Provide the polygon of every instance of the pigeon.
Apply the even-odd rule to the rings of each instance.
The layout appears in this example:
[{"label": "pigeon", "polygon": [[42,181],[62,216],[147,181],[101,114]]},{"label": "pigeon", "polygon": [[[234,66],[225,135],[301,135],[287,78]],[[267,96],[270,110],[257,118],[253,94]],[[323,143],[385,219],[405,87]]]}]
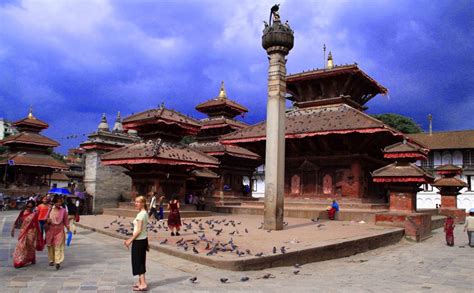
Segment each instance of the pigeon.
[{"label": "pigeon", "polygon": [[195,247],[194,245],[193,247],[193,251],[195,254],[199,254],[199,253]]},{"label": "pigeon", "polygon": [[249,255],[251,255],[251,251],[248,249],[246,249],[246,253]]},{"label": "pigeon", "polygon": [[109,229],[109,226],[105,226],[104,229]]},{"label": "pigeon", "polygon": [[159,243],[162,245],[163,245],[167,243],[168,239],[165,239]]},{"label": "pigeon", "polygon": [[235,229],[234,231],[229,233],[229,235],[234,235],[236,233]]},{"label": "pigeon", "polygon": [[286,250],[284,246],[280,248],[281,253],[284,254],[286,253]]},{"label": "pigeon", "polygon": [[317,227],[319,228],[325,225],[323,224],[318,224]]},{"label": "pigeon", "polygon": [[277,251],[277,248],[275,247],[273,247],[273,253],[274,255]]},{"label": "pigeon", "polygon": [[272,230],[267,230],[268,233],[272,232],[270,231]]},{"label": "pigeon", "polygon": [[210,246],[209,241],[206,245],[205,250],[209,250],[210,248]]},{"label": "pigeon", "polygon": [[276,277],[270,273],[263,275],[261,278],[265,279],[274,278]]},{"label": "pigeon", "polygon": [[182,238],[175,243],[178,244],[184,241],[184,238]]},{"label": "pigeon", "polygon": [[257,228],[259,229],[263,229],[263,223],[262,225]]},{"label": "pigeon", "polygon": [[248,233],[248,231],[246,227],[245,229],[245,233]]},{"label": "pigeon", "polygon": [[319,222],[320,218],[318,216],[315,220],[314,218],[310,220],[313,222]]},{"label": "pigeon", "polygon": [[300,270],[294,270],[293,273],[295,275],[299,274]]},{"label": "pigeon", "polygon": [[297,263],[293,266],[296,268],[300,268],[301,266],[301,265]]},{"label": "pigeon", "polygon": [[262,252],[255,254],[255,256],[259,257],[263,256],[263,252]]},{"label": "pigeon", "polygon": [[197,277],[195,277],[197,276],[193,277],[189,279],[192,283],[196,283],[197,281]]},{"label": "pigeon", "polygon": [[222,283],[226,283],[228,280],[228,278],[220,278],[220,282]]},{"label": "pigeon", "polygon": [[243,276],[245,277],[241,277],[240,281],[243,282],[245,282],[249,280],[249,277]]}]

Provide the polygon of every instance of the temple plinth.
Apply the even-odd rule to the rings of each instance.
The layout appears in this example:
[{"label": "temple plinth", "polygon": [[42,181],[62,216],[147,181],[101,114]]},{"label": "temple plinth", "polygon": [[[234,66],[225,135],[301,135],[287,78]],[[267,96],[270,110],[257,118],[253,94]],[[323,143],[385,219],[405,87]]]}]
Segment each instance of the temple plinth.
[{"label": "temple plinth", "polygon": [[436,170],[437,173],[443,177],[436,179],[432,185],[439,189],[439,193],[441,196],[441,205],[440,214],[454,217],[456,223],[463,223],[466,217],[466,213],[464,209],[459,209],[457,206],[457,196],[462,188],[467,187],[467,184],[455,176],[459,176],[462,172],[462,168],[450,164],[439,166]]},{"label": "temple plinth", "polygon": [[376,170],[372,174],[373,182],[385,184],[388,188],[390,205],[388,213],[381,213],[376,215],[376,223],[382,225],[388,225],[401,227],[405,228],[405,234],[407,238],[417,241],[421,241],[431,236],[431,215],[416,212],[416,195],[421,184],[433,182],[433,177],[424,170],[413,163],[417,160],[426,160],[428,151],[416,144],[405,141],[388,146],[384,150],[384,158],[394,160],[396,162]]},{"label": "temple plinth", "polygon": [[267,109],[266,134],[265,181],[265,194],[264,225],[265,229],[274,230],[283,230],[283,224],[284,194],[285,172],[285,106],[286,84],[286,61],[285,57],[293,47],[294,41],[293,33],[288,24],[281,23],[278,11],[278,6],[274,5],[271,10],[270,23],[265,25],[265,27],[262,38],[262,45],[269,57],[268,94]]}]

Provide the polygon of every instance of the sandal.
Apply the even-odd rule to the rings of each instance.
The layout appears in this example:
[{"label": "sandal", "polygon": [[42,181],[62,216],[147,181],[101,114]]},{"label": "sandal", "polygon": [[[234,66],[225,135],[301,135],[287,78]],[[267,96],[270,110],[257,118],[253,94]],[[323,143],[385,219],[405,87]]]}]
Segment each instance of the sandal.
[{"label": "sandal", "polygon": [[148,287],[143,288],[135,287],[134,286],[133,291],[148,291]]}]

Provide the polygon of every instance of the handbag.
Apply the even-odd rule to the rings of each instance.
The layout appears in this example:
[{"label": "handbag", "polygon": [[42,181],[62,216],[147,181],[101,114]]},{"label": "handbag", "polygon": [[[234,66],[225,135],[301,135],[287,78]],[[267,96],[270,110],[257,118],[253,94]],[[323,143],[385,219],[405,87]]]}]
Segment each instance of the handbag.
[{"label": "handbag", "polygon": [[80,215],[78,214],[76,214],[75,218],[75,222],[79,222],[80,220]]}]

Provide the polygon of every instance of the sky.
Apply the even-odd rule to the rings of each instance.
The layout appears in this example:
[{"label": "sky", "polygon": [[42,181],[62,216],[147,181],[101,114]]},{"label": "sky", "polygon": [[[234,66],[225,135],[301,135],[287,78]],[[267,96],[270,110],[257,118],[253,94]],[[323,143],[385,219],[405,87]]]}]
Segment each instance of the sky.
[{"label": "sky", "polygon": [[[276,1],[230,0],[157,1],[131,0],[76,0],[0,0],[0,117],[15,121],[26,116],[31,104],[35,116],[49,123],[51,127],[43,133],[62,144],[57,150],[64,153],[71,147],[76,147],[97,129],[102,113],[106,114],[111,128],[118,110],[124,117],[162,104],[197,118],[204,118],[194,107],[199,103],[217,96],[221,80],[225,81],[228,96],[250,109],[243,121],[251,124],[265,120],[268,59],[261,45],[263,20],[268,20],[269,10]],[[388,89],[389,95],[376,97],[367,105],[371,114],[397,113],[411,117],[424,129],[428,128],[427,114],[432,113],[434,131],[474,129],[474,0],[449,1],[379,0],[354,1],[332,0],[309,1],[301,0],[279,0],[281,20],[288,20],[295,33],[295,45],[288,56],[287,73],[295,73],[323,66],[323,43],[331,51],[336,64],[354,63]]]}]

